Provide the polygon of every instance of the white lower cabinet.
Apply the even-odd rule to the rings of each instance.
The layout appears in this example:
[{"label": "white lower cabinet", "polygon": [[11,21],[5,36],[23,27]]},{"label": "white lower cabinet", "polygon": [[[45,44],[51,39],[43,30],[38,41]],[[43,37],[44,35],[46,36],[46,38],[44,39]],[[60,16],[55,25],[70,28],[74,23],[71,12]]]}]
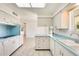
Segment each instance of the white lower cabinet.
[{"label": "white lower cabinet", "polygon": [[39,37],[41,36],[37,36],[35,40],[35,49],[50,49],[49,41],[50,41],[48,37],[44,36]]},{"label": "white lower cabinet", "polygon": [[0,45],[0,56],[3,56],[3,47],[1,42]]},{"label": "white lower cabinet", "polygon": [[24,43],[20,41],[22,41],[20,36],[14,36],[16,37],[7,38],[4,42],[4,54],[5,56],[9,55],[14,52],[17,48],[23,44]]},{"label": "white lower cabinet", "polygon": [[55,51],[54,55],[57,56],[61,56],[62,54],[62,46],[58,43],[55,41],[54,44],[55,42],[55,46],[54,50],[55,48],[54,53]]},{"label": "white lower cabinet", "polygon": [[64,48],[63,47],[62,54],[64,56],[74,56],[76,55],[66,49]]},{"label": "white lower cabinet", "polygon": [[63,46],[57,42],[55,42],[55,50],[53,51],[55,51],[54,55],[57,56],[76,56],[74,54]]},{"label": "white lower cabinet", "polygon": [[54,54],[54,40],[50,38],[50,50],[52,54],[53,56]]},{"label": "white lower cabinet", "polygon": [[15,36],[13,37],[12,37],[4,39],[5,40],[1,42],[0,45],[0,56],[9,56],[11,54],[19,47],[23,44],[23,40],[21,36]]},{"label": "white lower cabinet", "polygon": [[58,42],[56,40],[52,39],[50,39],[50,49],[53,56],[75,56],[75,54],[66,48]]},{"label": "white lower cabinet", "polygon": [[4,52],[5,56],[6,56],[11,54],[15,49],[15,43],[16,41],[12,39],[7,39],[6,41],[5,39],[4,45],[4,49],[5,49],[4,51],[5,53]]}]

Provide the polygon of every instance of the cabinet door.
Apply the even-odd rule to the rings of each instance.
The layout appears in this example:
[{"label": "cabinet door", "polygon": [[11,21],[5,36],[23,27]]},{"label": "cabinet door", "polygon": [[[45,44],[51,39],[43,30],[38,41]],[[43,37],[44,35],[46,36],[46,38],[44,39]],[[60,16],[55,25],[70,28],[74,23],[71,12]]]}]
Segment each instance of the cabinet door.
[{"label": "cabinet door", "polygon": [[20,41],[20,45],[24,44],[23,43],[23,35],[20,35],[20,39],[19,37]]},{"label": "cabinet door", "polygon": [[10,55],[16,48],[15,44],[16,46],[16,42],[15,39],[9,38],[10,39],[6,39],[4,43],[4,48],[5,52],[4,50],[6,56]]},{"label": "cabinet door", "polygon": [[0,44],[0,56],[3,56],[3,50],[2,41]]},{"label": "cabinet door", "polygon": [[63,29],[67,29],[68,28],[69,16],[68,11],[62,11],[61,20],[61,28]]},{"label": "cabinet door", "polygon": [[[36,37],[35,40],[35,49],[39,49],[40,47],[40,45],[38,44],[41,44],[40,39],[41,38]],[[40,42],[40,43],[39,43],[39,42]]]},{"label": "cabinet door", "polygon": [[75,54],[74,54],[63,47],[62,54],[62,56],[75,56]]},{"label": "cabinet door", "polygon": [[61,26],[61,13],[59,13],[53,18],[54,24],[54,26],[59,29]]},{"label": "cabinet door", "polygon": [[35,45],[36,49],[49,49],[49,38],[45,37],[38,37],[35,39],[35,43],[36,47]]},{"label": "cabinet door", "polygon": [[16,37],[7,38],[4,42],[4,48],[5,52],[4,50],[5,54],[5,55],[9,55],[15,51],[18,47],[22,45],[22,43],[20,39],[21,39],[20,36],[14,36]]},{"label": "cabinet door", "polygon": [[17,36],[14,38],[16,42],[15,41],[16,46],[15,44],[16,49],[22,45],[23,43],[23,39],[19,36]]},{"label": "cabinet door", "polygon": [[58,43],[55,41],[55,49],[54,53],[55,51],[54,55],[57,56],[61,56],[62,50],[62,46]]},{"label": "cabinet door", "polygon": [[54,41],[51,37],[50,39],[50,49],[53,56],[54,54]]},{"label": "cabinet door", "polygon": [[44,38],[38,38],[40,39],[36,39],[36,49],[45,49],[46,47],[45,42],[46,44],[46,40],[42,39]]},{"label": "cabinet door", "polygon": [[42,46],[43,44],[42,48],[45,49],[50,49],[49,46],[50,46],[49,43],[49,38],[44,38],[46,39],[42,39]]},{"label": "cabinet door", "polygon": [[6,23],[6,19],[5,14],[4,12],[0,11],[0,23]]}]

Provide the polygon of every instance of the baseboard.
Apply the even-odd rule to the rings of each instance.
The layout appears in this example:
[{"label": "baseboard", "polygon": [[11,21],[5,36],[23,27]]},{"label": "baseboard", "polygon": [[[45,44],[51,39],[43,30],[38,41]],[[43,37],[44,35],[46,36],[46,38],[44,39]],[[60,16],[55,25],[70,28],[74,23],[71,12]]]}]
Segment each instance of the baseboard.
[{"label": "baseboard", "polygon": [[49,49],[34,49],[37,51],[50,51],[51,56],[55,56],[51,53],[53,52]]},{"label": "baseboard", "polygon": [[50,49],[34,49],[37,51],[50,51]]}]

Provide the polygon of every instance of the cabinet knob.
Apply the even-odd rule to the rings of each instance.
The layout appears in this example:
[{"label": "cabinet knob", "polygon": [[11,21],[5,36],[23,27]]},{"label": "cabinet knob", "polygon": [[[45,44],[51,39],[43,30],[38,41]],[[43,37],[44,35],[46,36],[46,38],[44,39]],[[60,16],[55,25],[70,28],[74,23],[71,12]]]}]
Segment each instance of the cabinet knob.
[{"label": "cabinet knob", "polygon": [[60,51],[60,56],[61,54],[61,49]]}]

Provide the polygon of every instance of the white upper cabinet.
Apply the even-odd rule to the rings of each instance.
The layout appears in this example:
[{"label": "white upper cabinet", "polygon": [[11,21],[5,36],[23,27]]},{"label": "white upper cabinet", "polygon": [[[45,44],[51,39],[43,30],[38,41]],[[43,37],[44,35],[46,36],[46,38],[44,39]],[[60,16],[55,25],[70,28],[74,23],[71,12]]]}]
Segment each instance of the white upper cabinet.
[{"label": "white upper cabinet", "polygon": [[68,29],[68,24],[69,20],[68,17],[69,19],[68,15],[69,16],[67,11],[62,11],[60,12],[53,18],[54,22],[54,26],[58,29]]},{"label": "white upper cabinet", "polygon": [[0,10],[0,23],[4,24],[15,25],[20,24],[20,20],[19,20],[17,15],[17,18],[14,17],[4,11]]}]

